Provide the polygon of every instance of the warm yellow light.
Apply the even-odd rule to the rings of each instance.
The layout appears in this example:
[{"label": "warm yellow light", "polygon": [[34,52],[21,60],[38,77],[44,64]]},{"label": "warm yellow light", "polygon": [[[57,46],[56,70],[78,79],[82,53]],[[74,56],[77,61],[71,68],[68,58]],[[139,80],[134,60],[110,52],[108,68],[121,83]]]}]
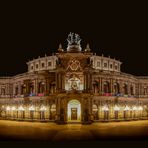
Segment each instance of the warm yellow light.
[{"label": "warm yellow light", "polygon": [[34,111],[35,109],[35,107],[34,106],[30,106],[29,109],[29,111]]},{"label": "warm yellow light", "polygon": [[6,109],[8,111],[12,110],[11,109],[10,106],[7,106]]},{"label": "warm yellow light", "polygon": [[45,106],[41,106],[40,111],[46,111],[47,110]]},{"label": "warm yellow light", "polygon": [[98,111],[98,109],[97,108],[93,108],[93,111]]},{"label": "warm yellow light", "polygon": [[138,108],[139,111],[142,111],[143,109],[142,105],[141,107],[140,105]]},{"label": "warm yellow light", "polygon": [[56,111],[56,108],[51,108],[51,111]]},{"label": "warm yellow light", "polygon": [[136,109],[137,111],[137,107],[135,105],[132,109],[135,111]]},{"label": "warm yellow light", "polygon": [[11,109],[13,111],[17,110],[15,109],[17,108],[13,106]]},{"label": "warm yellow light", "polygon": [[68,103],[68,109],[67,107],[68,111],[68,121],[71,121],[72,120],[71,116],[72,114],[71,110],[73,109],[71,108],[76,108],[77,110],[77,121],[80,121],[81,119],[81,105],[79,101],[74,99],[72,101],[71,99]]},{"label": "warm yellow light", "polygon": [[120,109],[116,104],[114,107],[114,111],[119,111]]},{"label": "warm yellow light", "polygon": [[23,111],[25,110],[21,105],[18,109],[18,110]]},{"label": "warm yellow light", "polygon": [[124,109],[124,111],[126,111],[130,110],[130,107],[126,106]]},{"label": "warm yellow light", "polygon": [[108,111],[109,109],[107,105],[104,105],[102,108],[103,111]]}]

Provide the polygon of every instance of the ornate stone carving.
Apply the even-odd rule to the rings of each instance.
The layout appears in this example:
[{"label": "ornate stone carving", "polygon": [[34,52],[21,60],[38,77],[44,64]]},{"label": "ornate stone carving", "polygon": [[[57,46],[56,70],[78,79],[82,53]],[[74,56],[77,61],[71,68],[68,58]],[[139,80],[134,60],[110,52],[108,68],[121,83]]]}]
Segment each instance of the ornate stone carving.
[{"label": "ornate stone carving", "polygon": [[81,51],[81,49],[80,44],[81,40],[79,35],[75,33],[71,33],[70,31],[70,34],[69,34],[67,39],[68,43],[67,51],[76,52]]}]

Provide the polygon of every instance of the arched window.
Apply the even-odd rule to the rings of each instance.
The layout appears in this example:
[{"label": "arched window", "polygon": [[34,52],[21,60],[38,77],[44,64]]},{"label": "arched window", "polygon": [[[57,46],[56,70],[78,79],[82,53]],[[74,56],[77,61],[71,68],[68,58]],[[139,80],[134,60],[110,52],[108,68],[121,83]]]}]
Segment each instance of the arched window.
[{"label": "arched window", "polygon": [[116,94],[120,93],[119,88],[119,83],[115,82],[114,85],[114,93]]},{"label": "arched window", "polygon": [[40,82],[39,84],[39,88],[38,92],[40,93],[44,93],[45,91],[45,83],[44,82]]},{"label": "arched window", "polygon": [[100,92],[99,91],[99,82],[95,81],[94,81],[93,85],[94,93]]},{"label": "arched window", "polygon": [[123,87],[123,92],[124,94],[128,94],[127,84],[124,84]]},{"label": "arched window", "polygon": [[147,93],[147,87],[144,87],[144,95],[148,94]]},{"label": "arched window", "polygon": [[2,87],[1,90],[1,94],[4,95],[5,95],[6,92],[4,87]]},{"label": "arched window", "polygon": [[109,82],[105,81],[107,82],[104,82],[103,87],[104,93],[110,93]]},{"label": "arched window", "polygon": [[21,87],[21,94],[25,94],[26,92],[26,84],[23,84]]}]

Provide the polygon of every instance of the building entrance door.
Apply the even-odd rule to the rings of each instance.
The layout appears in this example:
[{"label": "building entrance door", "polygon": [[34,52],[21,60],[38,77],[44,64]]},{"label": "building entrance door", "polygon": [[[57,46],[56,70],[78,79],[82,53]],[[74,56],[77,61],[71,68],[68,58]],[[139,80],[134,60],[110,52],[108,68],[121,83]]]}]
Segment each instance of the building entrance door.
[{"label": "building entrance door", "polygon": [[77,120],[77,108],[71,108],[71,120]]},{"label": "building entrance door", "polygon": [[80,122],[81,120],[81,105],[79,101],[74,99],[72,101],[71,99],[68,103],[67,108],[67,120],[68,122],[71,121],[73,122],[74,121]]}]

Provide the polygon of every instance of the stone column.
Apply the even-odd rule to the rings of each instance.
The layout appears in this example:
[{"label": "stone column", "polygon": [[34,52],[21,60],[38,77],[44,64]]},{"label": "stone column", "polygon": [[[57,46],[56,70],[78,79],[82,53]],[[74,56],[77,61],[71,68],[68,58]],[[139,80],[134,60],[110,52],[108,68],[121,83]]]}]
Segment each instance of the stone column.
[{"label": "stone column", "polygon": [[131,94],[130,89],[131,84],[129,82],[127,85],[127,92],[128,90],[127,94],[130,95]]},{"label": "stone column", "polygon": [[88,92],[88,74],[86,74],[86,92]]},{"label": "stone column", "polygon": [[86,91],[86,74],[84,72],[84,91]]},{"label": "stone column", "polygon": [[104,79],[102,77],[101,85],[101,89],[103,93],[102,94],[104,93]]},{"label": "stone column", "polygon": [[47,78],[46,83],[47,83],[46,86],[47,89],[46,90],[47,95],[49,95],[49,90],[50,92],[49,87],[49,82],[50,84],[49,79],[50,78]]},{"label": "stone column", "polygon": [[56,73],[56,90],[58,93],[59,87],[58,82],[59,78],[58,77],[58,73]]},{"label": "stone column", "polygon": [[102,78],[100,76],[99,81],[99,93],[103,92],[102,91]]},{"label": "stone column", "polygon": [[111,81],[113,81],[110,77],[110,92],[112,95],[113,91],[113,82]]},{"label": "stone column", "polygon": [[123,94],[123,83],[121,81],[119,84],[120,93]]},{"label": "stone column", "polygon": [[93,88],[92,90],[92,74],[90,72],[89,77],[89,88],[92,93]]},{"label": "stone column", "polygon": [[15,95],[15,83],[13,83],[13,95]]},{"label": "stone column", "polygon": [[61,80],[62,78],[61,82],[62,80],[61,84],[62,82],[62,89],[64,92],[65,88],[65,77],[63,73],[62,76]]},{"label": "stone column", "polygon": [[19,81],[18,83],[18,95],[22,94],[21,93],[21,85]]}]

